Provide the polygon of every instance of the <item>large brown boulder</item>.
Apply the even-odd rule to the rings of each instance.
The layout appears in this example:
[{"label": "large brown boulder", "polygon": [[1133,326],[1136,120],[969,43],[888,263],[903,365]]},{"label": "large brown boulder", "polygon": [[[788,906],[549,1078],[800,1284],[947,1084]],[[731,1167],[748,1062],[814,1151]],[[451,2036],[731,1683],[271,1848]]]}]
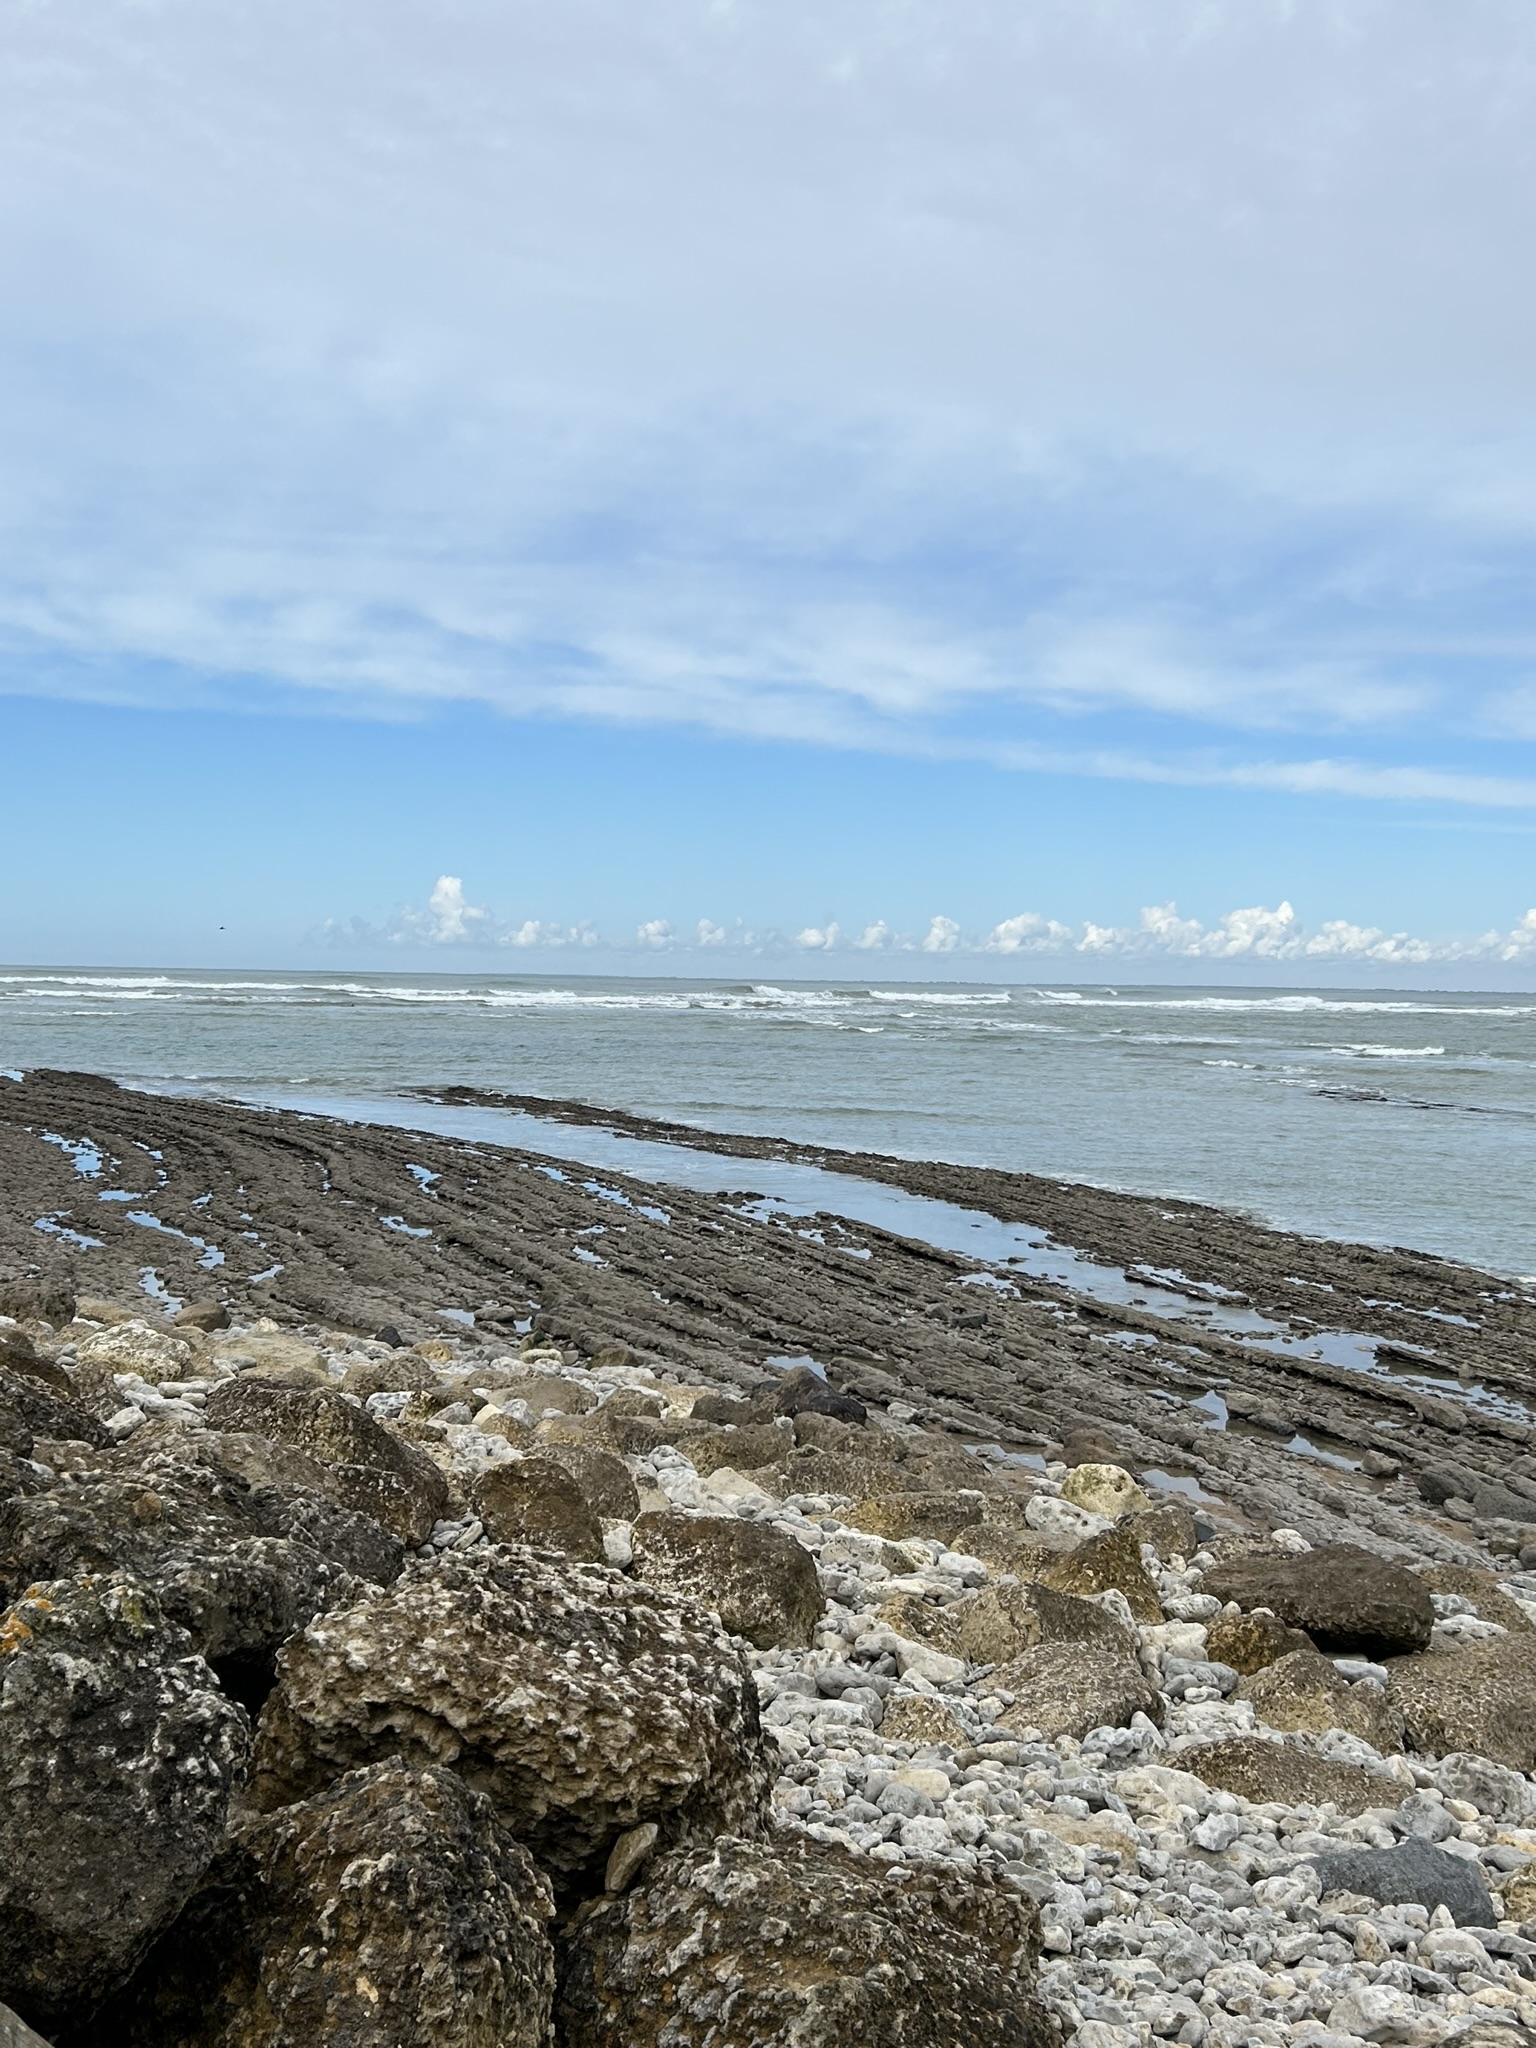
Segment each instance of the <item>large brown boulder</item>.
[{"label": "large brown boulder", "polygon": [[1441,1756],[1469,1750],[1518,1772],[1536,1771],[1536,1641],[1525,1635],[1510,1635],[1447,1652],[1394,1660],[1389,1666],[1388,1698],[1403,1720],[1407,1742],[1415,1750]]},{"label": "large brown boulder", "polygon": [[685,1452],[701,1477],[725,1467],[744,1472],[757,1470],[784,1457],[789,1447],[785,1430],[770,1423],[757,1423],[742,1427],[712,1430],[707,1434],[689,1438]]},{"label": "large brown boulder", "polygon": [[325,1470],[329,1492],[343,1505],[373,1518],[409,1545],[422,1545],[449,1508],[449,1491],[443,1475],[419,1447],[382,1427],[359,1405],[328,1389],[283,1385],[248,1375],[214,1388],[204,1408],[209,1425],[219,1430],[252,1432],[285,1442],[308,1454]]},{"label": "large brown boulder", "polygon": [[1124,1594],[1137,1621],[1156,1625],[1164,1619],[1157,1587],[1142,1560],[1138,1523],[1134,1520],[1086,1541],[1051,1564],[1042,1575],[1044,1583],[1055,1590],[1084,1598],[1115,1589]]},{"label": "large brown boulder", "polygon": [[1006,1663],[1040,1644],[1077,1644],[1135,1662],[1139,1645],[1121,1622],[1096,1603],[1047,1585],[1018,1581],[1005,1581],[986,1587],[971,1600],[957,1603],[946,1612],[955,1621],[957,1651],[973,1664]]},{"label": "large brown boulder", "polygon": [[1243,1680],[1233,1698],[1252,1703],[1259,1720],[1277,1731],[1323,1734],[1335,1728],[1356,1735],[1381,1752],[1398,1751],[1402,1745],[1402,1718],[1377,1684],[1353,1684],[1342,1677],[1328,1659],[1311,1650],[1290,1653]]},{"label": "large brown boulder", "polygon": [[1080,1741],[1092,1728],[1127,1726],[1138,1711],[1160,1727],[1166,1712],[1164,1699],[1131,1655],[1073,1642],[1040,1643],[995,1671],[987,1681],[989,1691],[1014,1694],[1015,1701],[993,1726],[1011,1733],[1035,1727],[1051,1740],[1064,1735]]},{"label": "large brown boulder", "polygon": [[897,1542],[916,1536],[953,1544],[964,1541],[965,1533],[981,1521],[984,1502],[979,1493],[966,1498],[951,1491],[913,1490],[881,1493],[861,1500],[847,1511],[845,1520],[856,1529]]},{"label": "large brown boulder", "polygon": [[1429,1644],[1435,1616],[1429,1589],[1408,1569],[1361,1548],[1343,1544],[1323,1546],[1304,1553],[1258,1551],[1214,1565],[1200,1582],[1200,1591],[1248,1610],[1265,1606],[1287,1625],[1304,1630],[1321,1651],[1377,1658],[1420,1651]]},{"label": "large brown boulder", "polygon": [[250,1739],[245,1715],[220,1690],[184,1631],[165,1620],[151,1591],[124,1575],[39,1583],[0,1615],[0,1994],[24,2019],[46,2033],[83,2016],[125,1980],[153,1939],[179,1913],[219,1846],[231,1793],[245,1769]]},{"label": "large brown boulder", "polygon": [[741,1653],[697,1607],[608,1569],[550,1560],[527,1550],[484,1546],[417,1565],[391,1588],[313,1622],[283,1650],[259,1732],[253,1800],[266,1811],[311,1794],[342,1772],[400,1754],[410,1763],[449,1765],[490,1798],[502,1821],[549,1869],[564,1875],[601,1861],[619,1833],[653,1820],[668,1841],[758,1822],[769,1785],[754,1684]]},{"label": "large brown boulder", "polygon": [[1294,1652],[1314,1650],[1314,1643],[1304,1632],[1289,1627],[1271,1613],[1218,1615],[1208,1626],[1206,1656],[1246,1676],[1262,1670]]},{"label": "large brown boulder", "polygon": [[0,1367],[0,1447],[23,1459],[31,1456],[34,1439],[77,1440],[100,1448],[112,1440],[103,1425],[78,1402],[31,1375]]},{"label": "large brown boulder", "polygon": [[399,1573],[402,1546],[375,1523],[341,1508],[324,1496],[289,1488],[250,1488],[198,1458],[161,1453],[88,1476],[69,1488],[0,1502],[0,1598],[13,1598],[36,1579],[126,1570],[153,1588],[166,1618],[187,1629],[198,1652],[212,1660],[270,1657],[296,1629],[329,1606],[359,1597],[363,1582],[386,1583]]},{"label": "large brown boulder", "polygon": [[547,1931],[554,1903],[547,1879],[498,1822],[487,1800],[447,1769],[415,1769],[394,1761],[346,1775],[320,1795],[244,1828],[127,1990],[73,2048],[291,2048],[300,2042],[334,2048],[547,2048],[554,1983],[553,1954]]},{"label": "large brown boulder", "polygon": [[1357,1765],[1326,1760],[1297,1747],[1254,1737],[1238,1737],[1183,1750],[1175,1759],[1178,1768],[1194,1775],[1212,1788],[1226,1791],[1256,1804],[1277,1803],[1287,1807],[1335,1805],[1342,1814],[1357,1815],[1370,1808],[1396,1805],[1404,1788],[1394,1780],[1374,1774]]},{"label": "large brown boulder", "polygon": [[552,1457],[532,1456],[490,1468],[479,1476],[471,1490],[471,1506],[494,1542],[525,1544],[573,1558],[596,1561],[604,1556],[601,1523],[574,1476]]},{"label": "large brown boulder", "polygon": [[558,2017],[564,2048],[899,2048],[1053,2048],[1055,2032],[1031,1996],[1039,1938],[1037,1909],[1028,1898],[955,1875],[916,1872],[899,1889],[875,1866],[839,1848],[786,1833],[766,1844],[726,1838],[697,1851],[672,1855],[649,1866],[639,1887],[623,1897],[600,1900],[578,1915],[563,1941]]},{"label": "large brown boulder", "polygon": [[726,1628],[760,1649],[807,1646],[824,1610],[824,1600],[816,1567],[809,1554],[794,1538],[770,1526],[725,1517],[693,1516],[674,1511],[643,1513],[633,1524],[634,1572],[648,1584],[663,1586],[718,1614]]},{"label": "large brown boulder", "polygon": [[564,1468],[573,1478],[596,1515],[603,1519],[630,1521],[640,1512],[638,1491],[626,1465],[618,1455],[595,1445],[549,1444],[542,1453]]}]

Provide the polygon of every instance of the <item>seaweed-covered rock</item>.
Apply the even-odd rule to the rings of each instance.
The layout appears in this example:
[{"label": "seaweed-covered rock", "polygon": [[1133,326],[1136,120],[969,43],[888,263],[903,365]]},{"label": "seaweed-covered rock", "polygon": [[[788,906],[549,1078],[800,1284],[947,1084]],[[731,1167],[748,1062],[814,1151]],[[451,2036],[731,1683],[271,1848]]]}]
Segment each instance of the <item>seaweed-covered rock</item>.
[{"label": "seaweed-covered rock", "polygon": [[287,2048],[296,2043],[324,2043],[326,2048],[377,2048],[386,2041],[418,2048],[547,2048],[554,1983],[553,1955],[546,1929],[554,1908],[549,1885],[526,1852],[501,1828],[488,1802],[447,1769],[412,1769],[397,1760],[348,1774],[316,1797],[244,1828],[121,1998],[73,2048]]},{"label": "seaweed-covered rock", "polygon": [[1423,1582],[1404,1567],[1355,1546],[1337,1543],[1301,1553],[1257,1551],[1216,1564],[1203,1576],[1200,1591],[1248,1610],[1265,1606],[1285,1624],[1305,1631],[1321,1651],[1377,1658],[1420,1651],[1429,1644],[1435,1616],[1430,1592]]},{"label": "seaweed-covered rock", "polygon": [[231,1792],[246,1765],[250,1738],[245,1715],[220,1690],[185,1632],[166,1621],[151,1591],[125,1575],[41,1582],[0,1614],[0,1946],[0,1995],[31,2023],[47,2031],[87,2011],[125,1979],[149,1944],[181,1909],[218,1848]]},{"label": "seaweed-covered rock", "polygon": [[12,1597],[39,1578],[127,1570],[152,1587],[166,1616],[189,1631],[195,1648],[210,1659],[271,1655],[294,1630],[337,1601],[357,1598],[361,1580],[386,1583],[398,1574],[402,1548],[382,1528],[320,1496],[291,1489],[250,1489],[201,1461],[159,1454],[62,1489],[0,1502],[0,1597]]},{"label": "seaweed-covered rock", "polygon": [[662,1511],[643,1514],[633,1524],[635,1573],[648,1584],[663,1586],[718,1614],[726,1628],[761,1649],[804,1646],[809,1643],[825,1606],[816,1567],[808,1553],[794,1538],[770,1526],[727,1518]]},{"label": "seaweed-covered rock", "polygon": [[1224,1614],[1214,1619],[1208,1626],[1206,1655],[1247,1677],[1294,1653],[1314,1651],[1315,1645],[1303,1631],[1289,1627],[1272,1613],[1262,1611],[1255,1613]]},{"label": "seaweed-covered rock", "polygon": [[739,1652],[696,1607],[610,1570],[552,1560],[521,1549],[483,1546],[412,1568],[394,1587],[315,1620],[284,1649],[259,1733],[254,1801],[267,1810],[310,1794],[341,1772],[400,1753],[407,1761],[450,1765],[490,1797],[503,1822],[548,1868],[565,1875],[602,1859],[619,1833],[653,1819],[667,1842],[756,1822],[764,1808],[768,1775],[759,1728],[755,1685]]},{"label": "seaweed-covered rock", "polygon": [[1252,1704],[1260,1720],[1278,1731],[1323,1734],[1334,1728],[1359,1736],[1379,1751],[1395,1751],[1402,1747],[1401,1719],[1377,1683],[1352,1684],[1340,1675],[1330,1661],[1311,1649],[1290,1653],[1243,1680],[1233,1697]]},{"label": "seaweed-covered rock", "polygon": [[1164,1619],[1157,1588],[1142,1560],[1137,1521],[1132,1521],[1086,1541],[1051,1564],[1043,1574],[1044,1584],[1057,1591],[1084,1598],[1114,1589],[1124,1594],[1137,1621],[1157,1625]]},{"label": "seaweed-covered rock", "polygon": [[1408,1742],[1413,1749],[1441,1756],[1469,1750],[1516,1771],[1536,1770],[1536,1638],[1512,1634],[1446,1652],[1396,1659],[1389,1666],[1388,1699],[1402,1716]]},{"label": "seaweed-covered rock", "polygon": [[470,1504],[494,1542],[526,1544],[573,1558],[595,1561],[604,1556],[601,1523],[574,1476],[552,1457],[532,1456],[489,1468],[473,1484]]},{"label": "seaweed-covered rock", "polygon": [[584,1908],[563,1940],[558,2022],[566,2048],[848,2048],[1046,2048],[1055,2033],[1031,1995],[1039,1939],[1037,1910],[1028,1898],[955,1875],[917,1872],[899,1889],[870,1864],[833,1845],[787,1835],[763,1844],[730,1838],[653,1862],[634,1891]]},{"label": "seaweed-covered rock", "polygon": [[441,1472],[418,1446],[384,1429],[359,1406],[330,1390],[284,1385],[249,1375],[214,1388],[204,1409],[209,1425],[220,1430],[251,1432],[285,1442],[310,1455],[326,1472],[327,1489],[340,1504],[371,1517],[410,1545],[421,1545],[449,1508],[448,1486]]},{"label": "seaweed-covered rock", "polygon": [[1372,1807],[1394,1805],[1402,1792],[1402,1786],[1356,1765],[1324,1759],[1295,1746],[1252,1737],[1237,1737],[1180,1751],[1177,1765],[1214,1789],[1223,1790],[1256,1804],[1272,1802],[1287,1806],[1334,1804],[1342,1814],[1357,1815]]},{"label": "seaweed-covered rock", "polygon": [[807,1412],[824,1415],[859,1427],[867,1423],[867,1408],[850,1393],[838,1391],[807,1367],[801,1366],[786,1372],[775,1390],[770,1406],[773,1413],[791,1417]]},{"label": "seaweed-covered rock", "polygon": [[1010,1732],[1037,1727],[1049,1740],[1064,1735],[1080,1741],[1092,1728],[1126,1726],[1138,1712],[1160,1726],[1166,1711],[1163,1699],[1128,1652],[1117,1653],[1075,1642],[1042,1643],[994,1672],[988,1680],[989,1690],[1014,1693],[1015,1701],[995,1725]]},{"label": "seaweed-covered rock", "polygon": [[100,1448],[112,1440],[103,1425],[81,1405],[28,1374],[0,1367],[0,1446],[23,1458],[30,1456],[34,1438],[81,1441]]}]

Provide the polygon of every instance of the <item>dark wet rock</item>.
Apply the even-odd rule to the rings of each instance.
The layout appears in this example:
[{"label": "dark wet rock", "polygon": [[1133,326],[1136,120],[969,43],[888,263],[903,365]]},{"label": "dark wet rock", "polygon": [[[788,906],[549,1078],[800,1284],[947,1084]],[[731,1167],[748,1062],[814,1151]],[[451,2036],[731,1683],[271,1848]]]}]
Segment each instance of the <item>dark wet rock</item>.
[{"label": "dark wet rock", "polygon": [[69,1373],[63,1366],[39,1353],[29,1337],[19,1329],[0,1328],[0,1369],[37,1382],[68,1400],[75,1399],[76,1389]]},{"label": "dark wet rock", "polygon": [[1218,1616],[1207,1627],[1207,1653],[1210,1658],[1225,1664],[1246,1676],[1257,1672],[1296,1652],[1312,1652],[1316,1646],[1303,1631],[1291,1628],[1272,1614],[1261,1611],[1257,1613]]},{"label": "dark wet rock", "polygon": [[1050,1741],[1064,1735],[1080,1741],[1092,1728],[1126,1726],[1138,1712],[1160,1727],[1165,1715],[1165,1702],[1128,1651],[1116,1652],[1076,1642],[1044,1642],[995,1670],[986,1682],[990,1691],[1014,1693],[1015,1701],[994,1726],[1010,1731],[1038,1728]]},{"label": "dark wet rock", "polygon": [[1413,1749],[1438,1756],[1470,1750],[1518,1772],[1536,1770],[1536,1642],[1530,1635],[1510,1635],[1450,1651],[1393,1660],[1389,1665],[1389,1700],[1402,1717],[1407,1741]]},{"label": "dark wet rock", "polygon": [[1261,1551],[1214,1566],[1201,1581],[1201,1591],[1249,1610],[1265,1606],[1287,1625],[1304,1630],[1322,1651],[1375,1658],[1410,1653],[1427,1647],[1435,1618],[1426,1586],[1404,1567],[1355,1546],[1335,1544],[1298,1554]]},{"label": "dark wet rock", "polygon": [[482,1546],[419,1565],[388,1590],[314,1621],[284,1649],[259,1732],[254,1800],[267,1811],[314,1792],[339,1773],[401,1753],[407,1761],[449,1765],[490,1797],[504,1825],[553,1871],[566,1876],[606,1855],[619,1832],[656,1820],[667,1842],[759,1820],[768,1780],[751,1674],[736,1647],[695,1606],[606,1569],[552,1561],[525,1550]]},{"label": "dark wet rock", "polygon": [[1136,1519],[1135,1533],[1138,1544],[1149,1544],[1164,1562],[1175,1556],[1189,1559],[1201,1545],[1195,1515],[1187,1505],[1177,1499],[1161,1499]]},{"label": "dark wet rock", "polygon": [[1192,1773],[1213,1789],[1223,1790],[1256,1804],[1277,1803],[1289,1807],[1335,1805],[1342,1814],[1355,1816],[1370,1808],[1396,1804],[1402,1789],[1395,1781],[1374,1774],[1358,1766],[1324,1759],[1294,1745],[1272,1742],[1254,1737],[1239,1737],[1186,1749],[1170,1759],[1178,1768]]},{"label": "dark wet rock", "polygon": [[639,1511],[638,1491],[626,1465],[616,1454],[594,1445],[549,1444],[542,1453],[564,1468],[573,1478],[592,1509],[600,1519],[632,1521]]},{"label": "dark wet rock", "polygon": [[1156,1625],[1164,1619],[1157,1588],[1141,1559],[1138,1519],[1089,1540],[1051,1564],[1043,1575],[1045,1584],[1055,1590],[1085,1598],[1113,1589],[1124,1594],[1137,1621]]},{"label": "dark wet rock", "polygon": [[1450,1464],[1438,1463],[1421,1469],[1414,1477],[1421,1496],[1432,1505],[1441,1505],[1449,1499],[1469,1499],[1477,1489],[1478,1480],[1464,1468]]},{"label": "dark wet rock", "polygon": [[112,1440],[103,1425],[78,1402],[32,1376],[0,1367],[0,1448],[12,1449],[14,1455],[28,1457],[34,1437],[81,1441],[105,1447]]},{"label": "dark wet rock", "polygon": [[87,2011],[125,1979],[151,1941],[179,1912],[218,1847],[232,1790],[244,1771],[250,1742],[246,1717],[220,1690],[185,1633],[165,1619],[150,1589],[120,1575],[39,1583],[0,1614],[0,1923],[0,1997],[46,2032]]},{"label": "dark wet rock", "polygon": [[751,1403],[739,1397],[716,1393],[707,1393],[694,1401],[691,1411],[693,1418],[702,1422],[724,1426],[752,1423],[757,1412]]},{"label": "dark wet rock", "polygon": [[574,1476],[552,1457],[530,1456],[488,1469],[474,1482],[469,1500],[474,1513],[483,1523],[487,1534],[494,1542],[526,1544],[576,1559],[595,1561],[604,1556],[601,1522]]},{"label": "dark wet rock", "polygon": [[770,1526],[726,1517],[694,1516],[674,1511],[644,1513],[633,1523],[634,1573],[648,1584],[662,1586],[719,1615],[725,1628],[761,1649],[807,1646],[822,1616],[824,1601],[816,1567],[809,1554],[794,1538]]},{"label": "dark wet rock", "polygon": [[208,1398],[205,1411],[209,1425],[220,1430],[249,1432],[277,1439],[309,1454],[326,1472],[327,1491],[344,1506],[371,1517],[409,1544],[420,1545],[449,1510],[449,1491],[443,1475],[421,1449],[379,1426],[364,1410],[338,1394],[321,1389],[279,1385],[248,1375],[215,1388]]},{"label": "dark wet rock", "polygon": [[857,2048],[1050,2048],[1056,2034],[1031,1996],[1039,1937],[1037,1910],[1026,1897],[956,1875],[918,1872],[898,1888],[873,1865],[836,1846],[786,1834],[766,1844],[726,1838],[705,1849],[659,1859],[626,1896],[597,1901],[578,1915],[563,1941],[558,2022],[566,2048]]},{"label": "dark wet rock", "polygon": [[860,1426],[814,1409],[803,1408],[796,1411],[792,1419],[793,1436],[797,1445],[809,1446],[831,1453],[857,1453],[863,1443],[863,1430]]},{"label": "dark wet rock", "polygon": [[394,1349],[407,1349],[407,1340],[393,1323],[385,1323],[374,1332],[374,1341],[384,1344]]},{"label": "dark wet rock", "polygon": [[290,1634],[331,1605],[357,1598],[363,1579],[386,1584],[400,1570],[401,1546],[376,1524],[340,1508],[323,1496],[282,1488],[252,1490],[216,1470],[161,1454],[124,1469],[96,1474],[69,1488],[0,1503],[0,1597],[13,1598],[36,1579],[126,1570],[153,1587],[167,1618],[187,1630],[198,1651],[210,1659],[271,1656]]},{"label": "dark wet rock", "polygon": [[961,1497],[949,1492],[904,1491],[881,1494],[859,1500],[845,1515],[849,1524],[861,1531],[896,1541],[919,1535],[953,1545],[982,1520],[983,1502],[981,1496]]},{"label": "dark wet rock", "polygon": [[13,1272],[0,1277],[0,1315],[11,1317],[20,1322],[39,1320],[48,1322],[57,1329],[69,1324],[76,1315],[77,1297],[73,1283],[63,1275],[27,1275]]},{"label": "dark wet rock", "polygon": [[868,1421],[868,1411],[852,1394],[836,1390],[808,1368],[802,1366],[785,1373],[773,1398],[772,1407],[777,1414],[792,1417],[808,1411],[861,1427]]},{"label": "dark wet rock", "polygon": [[1381,1752],[1397,1751],[1402,1745],[1402,1722],[1397,1710],[1377,1684],[1351,1683],[1340,1675],[1329,1660],[1311,1649],[1291,1653],[1245,1678],[1232,1697],[1252,1704],[1260,1721],[1279,1731],[1322,1734],[1336,1728],[1359,1736]]},{"label": "dark wet rock", "polygon": [[526,1852],[499,1824],[489,1802],[447,1769],[412,1768],[395,1760],[346,1775],[318,1796],[244,1828],[123,1995],[72,2048],[289,2048],[297,2042],[335,2048],[547,2048],[554,1984],[550,1886]]},{"label": "dark wet rock", "polygon": [[1460,1926],[1495,1927],[1498,1923],[1488,1890],[1475,1866],[1420,1839],[1410,1839],[1390,1849],[1337,1852],[1312,1859],[1326,1892],[1353,1892],[1386,1904],[1419,1904],[1430,1910],[1443,1904]]},{"label": "dark wet rock", "polygon": [[28,1458],[22,1458],[0,1447],[0,1502],[19,1496],[28,1496],[47,1490],[50,1483],[38,1463]]}]

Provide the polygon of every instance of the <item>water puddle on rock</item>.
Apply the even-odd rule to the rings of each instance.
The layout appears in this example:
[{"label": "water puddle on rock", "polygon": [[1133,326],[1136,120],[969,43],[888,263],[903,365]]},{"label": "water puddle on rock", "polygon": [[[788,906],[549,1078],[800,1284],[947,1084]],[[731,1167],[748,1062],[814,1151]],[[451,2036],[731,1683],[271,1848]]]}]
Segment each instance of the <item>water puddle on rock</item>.
[{"label": "water puddle on rock", "polygon": [[[1240,1306],[1221,1288],[1188,1282],[1182,1274],[1134,1265],[1128,1270],[1096,1261],[1031,1227],[801,1162],[750,1159],[623,1135],[595,1126],[569,1125],[521,1111],[421,1101],[275,1090],[241,1094],[226,1100],[530,1151],[645,1181],[711,1194],[735,1194],[758,1214],[801,1220],[830,1217],[920,1241],[969,1260],[1001,1280],[1015,1272],[1108,1306],[1132,1308],[1162,1320],[1210,1329],[1260,1352],[1317,1360],[1367,1377],[1397,1379],[1430,1394],[1512,1420],[1532,1420],[1523,1404],[1500,1393],[1436,1374],[1424,1363],[1382,1353],[1376,1338],[1350,1331],[1319,1330],[1298,1334],[1257,1311]],[[174,1092],[204,1095],[212,1091],[190,1088]]]}]

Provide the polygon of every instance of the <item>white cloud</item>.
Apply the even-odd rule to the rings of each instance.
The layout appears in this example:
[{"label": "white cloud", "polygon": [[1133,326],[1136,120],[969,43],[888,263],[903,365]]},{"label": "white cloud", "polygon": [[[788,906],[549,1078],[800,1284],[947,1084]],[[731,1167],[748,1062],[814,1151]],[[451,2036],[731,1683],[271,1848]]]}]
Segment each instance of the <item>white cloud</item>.
[{"label": "white cloud", "polygon": [[490,947],[534,952],[552,949],[785,956],[794,952],[831,956],[877,952],[960,959],[998,957],[1075,962],[1209,962],[1214,964],[1359,965],[1416,968],[1456,964],[1536,962],[1536,907],[1527,910],[1508,931],[1433,938],[1332,918],[1309,930],[1290,902],[1235,908],[1207,924],[1168,903],[1144,907],[1133,925],[1119,926],[1087,920],[1077,927],[1034,911],[1019,912],[980,932],[968,932],[953,917],[934,915],[923,933],[904,933],[879,919],[850,934],[835,920],[798,929],[790,939],[737,922],[733,929],[701,917],[686,938],[665,918],[641,922],[628,943],[606,939],[590,919],[571,924],[535,919],[503,924],[491,910],[468,903],[460,877],[441,876],[422,907],[406,907],[377,926],[359,917],[330,921],[314,936],[325,945],[355,950],[412,946]]},{"label": "white cloud", "polygon": [[1532,735],[1536,299],[1524,199],[1536,174],[1536,17],[1516,0],[1329,7],[1316,0],[1070,0],[752,5],[594,0],[563,10],[461,0],[448,33],[434,0],[269,0],[257,17],[242,0],[10,8],[0,94],[0,633],[5,687],[133,703],[320,701],[378,717],[444,704],[1002,761],[1030,771],[1410,802],[1536,806],[1536,781],[1498,758],[1497,735]]}]

